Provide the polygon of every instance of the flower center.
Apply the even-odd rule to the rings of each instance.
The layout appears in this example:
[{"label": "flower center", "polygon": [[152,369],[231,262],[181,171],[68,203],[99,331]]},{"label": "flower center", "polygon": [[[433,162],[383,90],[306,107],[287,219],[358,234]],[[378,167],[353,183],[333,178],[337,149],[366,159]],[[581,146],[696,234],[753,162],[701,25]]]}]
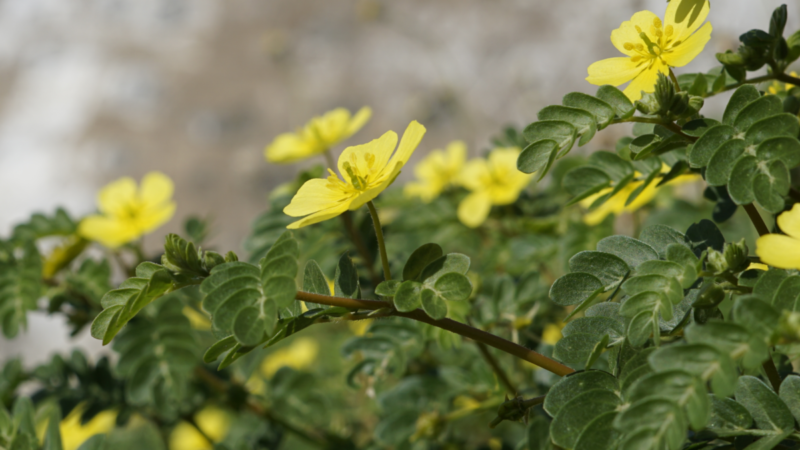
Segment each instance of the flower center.
[{"label": "flower center", "polygon": [[342,181],[331,169],[328,169],[330,174],[328,178],[329,183],[329,187],[333,188],[337,187],[344,191],[352,191],[350,190],[364,191],[369,188],[370,182],[374,181],[380,169],[375,166],[376,157],[373,153],[363,153],[363,162],[359,164],[357,153],[350,153],[350,161],[346,161],[341,165],[345,172],[342,176],[346,181]]},{"label": "flower center", "polygon": [[675,46],[679,45],[681,41],[675,39],[673,26],[669,25],[664,29],[660,19],[656,17],[647,33],[640,26],[636,25],[635,28],[639,35],[641,42],[627,42],[622,45],[627,51],[633,51],[637,54],[631,56],[631,61],[635,63],[644,63],[651,62],[662,55],[671,51]]}]

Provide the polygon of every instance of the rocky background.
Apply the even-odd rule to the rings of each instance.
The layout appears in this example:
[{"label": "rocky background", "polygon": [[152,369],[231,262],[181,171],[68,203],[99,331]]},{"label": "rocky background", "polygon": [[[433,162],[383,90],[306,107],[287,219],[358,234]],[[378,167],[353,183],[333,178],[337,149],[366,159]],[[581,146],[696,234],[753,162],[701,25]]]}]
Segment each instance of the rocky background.
[{"label": "rocky background", "polygon": [[[263,147],[279,133],[292,130],[314,116],[341,105],[354,110],[366,104],[373,108],[373,120],[348,143],[364,143],[391,129],[401,132],[412,118],[429,128],[415,158],[454,139],[464,140],[474,156],[489,147],[489,138],[507,124],[523,126],[535,120],[537,111],[571,91],[595,92],[595,88],[584,81],[589,63],[618,54],[609,41],[610,32],[637,10],[650,9],[662,15],[667,2],[662,0],[0,0],[0,237],[38,210],[49,213],[62,204],[76,217],[93,212],[95,191],[108,182],[126,174],[138,178],[150,170],[162,170],[176,181],[177,214],[169,224],[146,238],[147,249],[157,251],[164,233],[178,231],[187,215],[213,218],[215,248],[239,250],[252,220],[266,207],[266,196],[273,186],[292,178],[298,167],[268,165],[263,158]],[[738,34],[752,28],[766,28],[777,0],[711,0],[712,39],[703,55],[682,70],[703,72],[717,65],[713,53],[737,47]],[[33,314],[28,333],[14,341],[0,343],[0,360],[24,352],[27,365],[45,360],[51,352],[74,346],[97,350],[98,344],[86,334],[71,342],[59,320]],[[603,131],[588,150],[611,146],[625,129]],[[800,4],[789,3],[789,31],[800,28]],[[715,98],[708,106],[720,109],[723,102]]]}]

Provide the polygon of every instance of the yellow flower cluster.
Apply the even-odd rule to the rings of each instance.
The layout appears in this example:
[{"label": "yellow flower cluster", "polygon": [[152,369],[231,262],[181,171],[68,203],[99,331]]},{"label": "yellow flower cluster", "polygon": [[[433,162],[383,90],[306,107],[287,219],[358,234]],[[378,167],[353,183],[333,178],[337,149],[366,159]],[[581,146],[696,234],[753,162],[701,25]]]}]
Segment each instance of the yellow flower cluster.
[{"label": "yellow flower cluster", "polygon": [[305,126],[292,133],[285,133],[278,136],[265,150],[265,157],[269,162],[278,163],[290,163],[324,153],[333,146],[345,140],[361,129],[371,117],[371,108],[363,107],[352,118],[350,112],[343,108],[338,108],[328,112],[321,116],[312,118]]},{"label": "yellow flower cluster", "polygon": [[458,217],[461,222],[474,229],[484,223],[493,205],[505,205],[513,203],[530,181],[531,176],[517,170],[516,161],[520,152],[519,148],[495,148],[486,159],[474,159],[465,163],[466,155],[466,148],[462,141],[454,141],[448,145],[446,151],[434,150],[414,168],[418,181],[407,184],[405,188],[405,194],[410,197],[418,197],[427,203],[439,196],[446,187],[462,186],[471,192],[463,199],[458,208]]},{"label": "yellow flower cluster", "polygon": [[709,12],[709,0],[674,0],[668,3],[664,22],[651,11],[641,11],[634,14],[630,21],[623,22],[620,27],[612,32],[611,41],[616,48],[626,56],[604,59],[589,66],[587,80],[590,84],[619,86],[631,80],[624,92],[632,101],[639,100],[643,92],[653,92],[659,73],[669,74],[671,67],[681,67],[686,65],[700,53],[710,38],[712,27],[709,22],[700,27]]},{"label": "yellow flower cluster", "polygon": [[105,186],[98,194],[97,203],[101,214],[91,215],[81,221],[78,228],[78,234],[85,239],[98,242],[110,248],[116,248],[132,241],[154,230],[169,221],[174,214],[176,206],[172,199],[174,188],[172,180],[161,172],[150,172],[144,176],[138,189],[135,181],[129,177],[124,177]]}]

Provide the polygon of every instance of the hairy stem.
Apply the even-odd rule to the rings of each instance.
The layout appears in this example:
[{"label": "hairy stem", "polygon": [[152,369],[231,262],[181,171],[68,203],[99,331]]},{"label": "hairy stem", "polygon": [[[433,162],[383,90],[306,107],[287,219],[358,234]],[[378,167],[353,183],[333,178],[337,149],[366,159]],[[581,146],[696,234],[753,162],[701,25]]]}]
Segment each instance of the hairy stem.
[{"label": "hairy stem", "polygon": [[364,265],[366,266],[374,286],[381,282],[375,270],[374,265],[374,261],[369,251],[360,235],[355,228],[352,217],[352,213],[349,210],[340,215],[346,230],[357,251],[364,261]]},{"label": "hairy stem", "polygon": [[517,391],[515,387],[503,369],[484,343],[479,341],[474,341],[483,357],[491,367],[501,382],[512,395],[516,395]]},{"label": "hairy stem", "polygon": [[671,80],[674,85],[676,93],[677,92],[681,92],[681,89],[677,78],[671,68],[669,70],[669,76]]},{"label": "hairy stem", "polygon": [[[561,363],[520,345],[479,329],[475,328],[463,323],[449,319],[434,320],[420,309],[405,313],[395,311],[392,315],[407,318],[435,326],[485,344],[529,362],[560,376],[567,375],[575,371]],[[354,309],[364,309],[373,310],[386,308],[391,306],[388,302],[372,300],[353,299],[347,298],[328,296],[299,291],[296,295],[296,299],[304,301],[334,306],[339,306]]]},{"label": "hairy stem", "polygon": [[385,280],[388,281],[392,279],[385,244],[382,228],[377,211],[372,201],[368,201],[367,204],[373,223],[375,230],[378,246],[384,273]]}]

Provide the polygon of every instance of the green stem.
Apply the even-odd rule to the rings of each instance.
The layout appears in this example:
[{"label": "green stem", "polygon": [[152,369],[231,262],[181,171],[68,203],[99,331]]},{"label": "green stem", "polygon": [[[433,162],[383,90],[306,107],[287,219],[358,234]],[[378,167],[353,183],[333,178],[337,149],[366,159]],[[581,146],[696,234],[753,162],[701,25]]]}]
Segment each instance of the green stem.
[{"label": "green stem", "polygon": [[760,237],[769,234],[769,229],[756,209],[753,203],[749,203],[751,204],[744,205],[744,208]]},{"label": "green stem", "polygon": [[673,122],[666,122],[660,119],[655,118],[637,117],[631,117],[626,119],[616,119],[611,121],[611,124],[624,123],[646,123],[662,125],[663,126],[674,133],[681,135],[684,138],[693,142],[699,138],[684,134],[679,126]]},{"label": "green stem", "polygon": [[669,76],[673,83],[675,87],[675,91],[677,92],[681,92],[681,89],[678,81],[677,78],[671,68],[669,70]]},{"label": "green stem", "polygon": [[[727,85],[720,90],[713,93],[710,95],[714,95],[730,90],[735,89],[743,85],[748,84],[756,84],[776,79],[776,75],[772,74],[767,74],[756,78],[748,79],[729,85]],[[796,81],[800,82],[800,80]]]},{"label": "green stem", "polygon": [[517,391],[515,387],[505,372],[499,364],[499,363],[490,352],[486,345],[482,342],[478,341],[474,341],[483,357],[491,367],[501,382],[512,395],[516,395]]},{"label": "green stem", "polygon": [[374,226],[383,268],[385,280],[388,281],[392,279],[385,244],[383,233],[377,210],[371,200],[367,204]]},{"label": "green stem", "polygon": [[[566,366],[561,363],[529,349],[500,337],[460,322],[449,319],[443,319],[437,320],[433,319],[421,310],[419,309],[409,312],[394,312],[393,316],[404,317],[437,327],[485,344],[529,362],[553,373],[560,376],[567,375],[576,372],[571,368]],[[389,307],[389,303],[383,301],[343,298],[298,291],[295,298],[302,301],[342,307],[353,309],[365,309],[370,310],[383,309]]]}]

